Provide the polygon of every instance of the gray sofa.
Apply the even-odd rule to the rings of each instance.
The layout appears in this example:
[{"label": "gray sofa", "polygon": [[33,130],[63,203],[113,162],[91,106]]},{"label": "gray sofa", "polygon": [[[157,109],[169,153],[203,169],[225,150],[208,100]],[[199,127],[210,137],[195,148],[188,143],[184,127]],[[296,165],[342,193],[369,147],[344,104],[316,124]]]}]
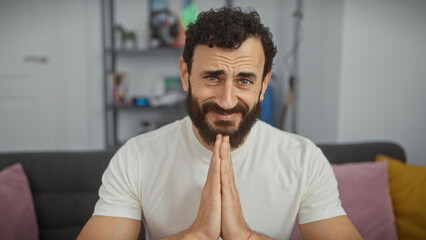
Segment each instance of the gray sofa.
[{"label": "gray sofa", "polygon": [[[17,153],[0,153],[0,170],[16,162],[21,162],[29,180],[33,196],[41,240],[48,240],[52,239],[59,240],[75,239],[92,213],[94,205],[98,198],[98,189],[101,183],[101,176],[114,152],[110,151],[88,152],[39,152]],[[401,160],[406,161],[404,150],[398,144],[386,142],[372,142],[370,143],[344,144],[325,144],[319,145],[331,163],[374,161],[376,154],[384,154]],[[144,239],[144,232],[142,228],[140,239]]]}]

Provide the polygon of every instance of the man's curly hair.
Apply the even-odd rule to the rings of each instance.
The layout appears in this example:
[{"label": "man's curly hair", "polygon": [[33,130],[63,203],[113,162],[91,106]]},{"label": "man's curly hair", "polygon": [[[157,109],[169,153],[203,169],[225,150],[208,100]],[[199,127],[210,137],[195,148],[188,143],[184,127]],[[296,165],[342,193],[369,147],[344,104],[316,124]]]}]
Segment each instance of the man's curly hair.
[{"label": "man's curly hair", "polygon": [[192,62],[193,58],[194,50],[197,45],[205,45],[211,48],[216,47],[227,49],[238,49],[245,40],[250,37],[254,37],[261,40],[265,57],[265,61],[262,80],[272,68],[272,63],[277,51],[272,39],[272,35],[268,28],[261,23],[259,15],[255,10],[251,10],[244,12],[239,8],[225,8],[213,9],[199,14],[195,23],[188,25],[186,32],[185,46],[183,52],[183,59],[187,64],[189,73],[191,73]]}]

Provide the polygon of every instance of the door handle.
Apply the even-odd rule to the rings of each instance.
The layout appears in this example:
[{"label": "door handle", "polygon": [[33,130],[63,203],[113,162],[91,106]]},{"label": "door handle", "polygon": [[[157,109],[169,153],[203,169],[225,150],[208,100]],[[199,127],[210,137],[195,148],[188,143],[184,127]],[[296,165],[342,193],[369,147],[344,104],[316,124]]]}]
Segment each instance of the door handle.
[{"label": "door handle", "polygon": [[40,56],[28,55],[30,56],[25,56],[24,61],[27,62],[34,62],[43,64],[47,63],[48,59],[46,56]]}]

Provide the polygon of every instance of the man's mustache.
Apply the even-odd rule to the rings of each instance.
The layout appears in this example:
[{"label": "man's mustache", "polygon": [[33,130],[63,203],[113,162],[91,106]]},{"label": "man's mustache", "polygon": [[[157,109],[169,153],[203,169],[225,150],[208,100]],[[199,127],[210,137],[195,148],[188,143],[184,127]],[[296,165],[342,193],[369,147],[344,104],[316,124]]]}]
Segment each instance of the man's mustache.
[{"label": "man's mustache", "polygon": [[227,115],[235,113],[242,113],[243,117],[244,116],[248,113],[249,109],[249,107],[245,104],[240,101],[238,101],[237,105],[231,109],[224,109],[220,107],[217,103],[213,102],[207,102],[203,104],[202,105],[202,112],[203,114],[207,114],[209,112],[213,112],[222,115]]}]

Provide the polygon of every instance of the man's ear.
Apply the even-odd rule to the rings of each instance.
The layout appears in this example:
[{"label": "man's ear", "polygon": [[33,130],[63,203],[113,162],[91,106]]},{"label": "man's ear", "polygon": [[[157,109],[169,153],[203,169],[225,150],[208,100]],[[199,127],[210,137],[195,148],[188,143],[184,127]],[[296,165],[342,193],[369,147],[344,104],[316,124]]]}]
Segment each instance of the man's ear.
[{"label": "man's ear", "polygon": [[187,64],[183,59],[184,58],[180,57],[179,65],[180,69],[180,76],[183,88],[184,91],[188,91],[189,86],[189,82],[188,80],[189,76]]},{"label": "man's ear", "polygon": [[262,85],[262,91],[260,97],[260,101],[263,101],[264,97],[264,95],[268,86],[268,84],[272,74],[272,70],[270,71],[269,71],[263,80]]}]

